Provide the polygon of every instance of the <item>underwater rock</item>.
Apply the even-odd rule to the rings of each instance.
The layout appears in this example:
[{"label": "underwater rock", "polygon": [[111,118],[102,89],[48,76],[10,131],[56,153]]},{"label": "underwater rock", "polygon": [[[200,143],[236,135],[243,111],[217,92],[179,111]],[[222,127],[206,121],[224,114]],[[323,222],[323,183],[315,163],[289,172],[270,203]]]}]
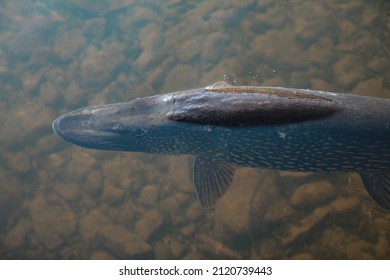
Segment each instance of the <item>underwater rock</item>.
[{"label": "underwater rock", "polygon": [[389,69],[390,65],[390,61],[386,58],[384,57],[378,56],[369,60],[367,66],[368,70],[373,71],[379,74],[381,74],[387,70],[385,69]]},{"label": "underwater rock", "polygon": [[191,223],[186,226],[182,227],[180,231],[181,235],[183,235],[184,237],[188,236],[187,237],[192,235],[195,232],[196,228],[195,224],[193,223]]},{"label": "underwater rock", "polygon": [[160,201],[159,205],[162,210],[166,213],[168,213],[172,224],[175,225],[184,221],[186,216],[182,215],[182,214],[184,210],[183,209],[187,207],[188,203],[192,197],[187,194],[186,194],[178,192],[171,196],[164,199]]},{"label": "underwater rock", "polygon": [[[225,1],[224,3],[227,4],[226,8],[218,7],[217,9],[211,10],[209,16],[208,21],[209,21],[211,25],[224,25],[228,24],[232,22],[238,24],[237,20],[242,20],[237,16],[238,14],[234,8],[232,7]],[[215,3],[211,3],[214,4],[215,6]]]},{"label": "underwater rock", "polygon": [[361,15],[361,22],[359,23],[363,24],[361,25],[367,28],[375,28],[371,25],[373,25],[375,21],[379,18],[380,12],[380,8],[374,7],[363,7],[365,8],[361,9],[362,14]]},{"label": "underwater rock", "polygon": [[88,38],[89,39],[95,39],[99,40],[100,39],[104,36],[106,24],[106,20],[103,18],[93,18],[85,21],[85,24],[83,32],[84,36]]},{"label": "underwater rock", "polygon": [[195,221],[199,220],[205,216],[206,212],[205,210],[201,208],[198,202],[197,201],[193,203],[189,206],[185,214],[186,219],[189,221]]},{"label": "underwater rock", "polygon": [[293,209],[287,201],[288,200],[282,199],[275,199],[277,200],[273,201],[267,210],[264,214],[264,220],[265,224],[276,225],[283,223],[287,221],[296,214],[297,214],[297,211]]},{"label": "underwater rock", "polygon": [[299,11],[300,16],[294,20],[294,27],[292,28],[297,34],[299,39],[308,42],[314,42],[314,40],[327,36],[323,36],[324,33],[331,33],[337,28],[336,21],[330,21],[329,18],[333,16],[332,11],[325,5],[318,3],[317,5],[313,5],[309,2],[302,2],[298,5],[291,5],[292,9]]},{"label": "underwater rock", "polygon": [[96,158],[92,156],[89,152],[84,150],[72,149],[71,152],[71,158],[67,166],[68,166],[67,170],[66,171],[70,178],[73,178],[74,181],[82,180],[82,181],[94,170],[94,166],[96,163]]},{"label": "underwater rock", "polygon": [[14,212],[21,206],[24,200],[24,186],[13,176],[4,172],[3,170],[0,170],[0,182],[2,182],[0,185],[0,233],[6,229],[7,222]]},{"label": "underwater rock", "polygon": [[289,182],[292,180],[297,180],[302,181],[312,175],[312,173],[306,172],[293,172],[285,171],[281,171],[280,170],[279,175],[282,178],[286,178]]},{"label": "underwater rock", "polygon": [[108,185],[104,187],[102,195],[102,202],[107,203],[114,206],[120,204],[123,200],[125,195],[125,191],[122,189]]},{"label": "underwater rock", "polygon": [[98,233],[97,239],[103,247],[116,257],[120,259],[139,259],[150,258],[152,251],[151,246],[147,243],[140,237],[136,234],[128,230],[124,227],[120,225],[109,225],[100,230]]},{"label": "underwater rock", "polygon": [[124,49],[123,45],[116,43],[104,43],[102,47],[98,48],[90,46],[86,49],[86,56],[81,63],[79,68],[79,72],[80,82],[83,86],[95,89],[101,88],[110,82],[114,80],[117,74],[119,68],[126,60],[123,53]]},{"label": "underwater rock", "polygon": [[354,87],[353,92],[357,94],[369,96],[377,96],[376,92],[377,93],[383,91],[383,78],[381,77],[375,77],[361,81]]},{"label": "underwater rock", "polygon": [[283,171],[279,171],[278,174],[280,178],[280,180],[278,180],[278,183],[287,188],[288,187],[292,185],[294,186],[297,185],[301,184],[302,182],[308,178],[313,175],[313,173],[307,172],[297,172]]},{"label": "underwater rock", "polygon": [[[233,0],[234,1],[226,1],[226,4],[231,4],[228,6],[234,7],[233,9],[237,10],[242,9],[251,9],[253,4],[254,5],[259,1],[255,0],[243,0],[238,2]],[[269,2],[263,0],[260,2]]]},{"label": "underwater rock", "polygon": [[309,234],[313,229],[319,226],[324,219],[329,213],[330,211],[328,207],[319,207],[314,210],[311,214],[300,220],[298,224],[289,225],[287,228],[287,234],[281,238],[282,245],[287,246],[294,242],[303,238]]},{"label": "underwater rock", "polygon": [[197,81],[198,73],[196,69],[196,68],[190,66],[185,64],[177,64],[173,69],[168,72],[166,76],[164,81],[164,85],[162,91],[166,91],[168,92],[174,89],[175,89],[179,88],[177,84],[179,80],[181,85],[186,85],[186,87],[191,88],[198,86]]},{"label": "underwater rock", "polygon": [[141,191],[138,197],[137,202],[147,206],[152,206],[156,205],[157,201],[159,197],[159,188],[154,185],[148,184],[150,185],[146,185]]},{"label": "underwater rock", "polygon": [[312,260],[316,259],[314,255],[310,253],[306,252],[301,252],[303,253],[299,253],[294,255],[289,259],[296,260]]},{"label": "underwater rock", "polygon": [[76,230],[76,218],[72,211],[61,205],[48,205],[45,199],[42,195],[38,195],[30,204],[30,210],[32,221],[32,225],[38,238],[49,251],[62,245]]},{"label": "underwater rock", "polygon": [[239,57],[224,57],[223,59],[223,63],[214,64],[208,63],[207,67],[205,67],[207,71],[202,71],[199,73],[200,77],[199,80],[199,84],[206,84],[206,85],[210,83],[210,81],[220,81],[222,78],[230,83],[235,83],[234,78],[235,80],[234,73],[232,76],[228,75],[226,75],[226,69],[230,68],[234,68],[236,64],[237,65],[241,63]]},{"label": "underwater rock", "polygon": [[164,223],[164,216],[158,211],[154,209],[152,209],[145,213],[141,219],[136,223],[135,228],[135,232],[145,240],[149,240],[161,227]]},{"label": "underwater rock", "polygon": [[201,54],[203,58],[213,63],[216,63],[223,56],[225,47],[228,47],[229,42],[229,38],[226,34],[219,32],[215,32],[213,33],[208,35],[206,39],[202,43],[202,45]]},{"label": "underwater rock", "polygon": [[288,19],[284,13],[281,13],[279,7],[271,7],[267,4],[261,1],[261,5],[258,9],[264,11],[257,13],[252,13],[251,16],[243,20],[243,27],[245,31],[249,32],[253,32],[257,35],[258,34],[263,34],[270,30],[279,29],[283,28],[287,22]]},{"label": "underwater rock", "polygon": [[88,195],[94,197],[99,194],[100,194],[103,189],[103,177],[101,173],[101,172],[94,170],[88,176],[86,180],[84,189]]},{"label": "underwater rock", "polygon": [[178,259],[182,258],[184,252],[185,252],[186,248],[185,246],[181,241],[174,239],[170,236],[163,236],[165,237],[161,240],[157,241],[157,243],[153,245],[155,256],[155,258],[159,260],[164,259]]},{"label": "underwater rock", "polygon": [[382,215],[384,216],[380,216],[373,219],[372,224],[373,226],[377,231],[380,235],[384,235],[387,236],[387,235],[390,231],[390,217],[387,215]]},{"label": "underwater rock", "polygon": [[302,185],[296,189],[290,198],[290,202],[293,207],[299,209],[308,209],[320,206],[328,202],[333,199],[337,196],[337,190],[333,185],[326,181],[317,182],[309,183]]},{"label": "underwater rock", "polygon": [[319,243],[323,251],[324,252],[318,252],[323,255],[320,259],[328,258],[327,254],[330,252],[339,252],[339,258],[346,258],[344,251],[345,251],[345,246],[346,242],[350,242],[352,240],[356,240],[355,236],[352,235],[344,229],[338,226],[334,225],[324,229],[319,240]]},{"label": "underwater rock", "polygon": [[193,194],[194,192],[194,188],[192,184],[192,178],[190,170],[191,170],[193,164],[189,164],[189,160],[192,163],[192,158],[186,156],[180,157],[171,158],[169,168],[170,180],[174,185],[176,189],[186,193]]},{"label": "underwater rock", "polygon": [[54,106],[54,104],[58,99],[60,95],[59,92],[58,88],[52,83],[50,82],[45,82],[40,85],[39,94],[40,100],[46,105],[50,106]]},{"label": "underwater rock", "polygon": [[345,198],[341,197],[333,201],[330,205],[332,214],[340,216],[341,215],[349,215],[355,213],[357,214],[360,210],[361,206],[361,203],[357,197],[349,197]]},{"label": "underwater rock", "polygon": [[84,44],[85,42],[85,38],[84,38],[81,30],[79,29],[72,29],[74,30],[67,31],[60,34],[56,39],[54,43],[53,50],[59,57],[62,60],[71,60],[75,58],[78,52]]},{"label": "underwater rock", "polygon": [[154,245],[153,243],[153,247],[155,259],[159,260],[163,260],[172,259],[172,254],[169,248],[169,244],[165,240],[158,240]]},{"label": "underwater rock", "polygon": [[[334,60],[334,54],[331,50],[334,48],[334,44],[333,39],[329,36],[322,36],[306,50],[307,54],[310,59],[310,65],[324,65],[330,61]],[[318,77],[319,75],[314,70],[309,78],[309,79],[318,81],[317,82],[315,87],[313,84],[312,88],[318,88],[322,90],[326,90],[330,91],[334,90],[334,84],[331,88],[322,77]]]},{"label": "underwater rock", "polygon": [[364,240],[357,240],[357,241],[345,244],[345,250],[347,258],[348,259],[375,259],[373,255],[374,253],[372,244]]},{"label": "underwater rock", "polygon": [[48,124],[52,123],[53,118],[50,113],[50,111],[45,108],[41,102],[36,100],[31,100],[21,104],[22,105],[16,105],[3,121],[0,133],[0,143],[4,148],[21,149],[30,144],[36,142],[41,135],[39,132],[43,130],[46,131],[50,128]]},{"label": "underwater rock", "polygon": [[274,181],[274,176],[276,173],[268,171],[262,171],[254,169],[242,168],[237,171],[234,178],[233,184],[221,199],[217,202],[215,210],[215,233],[224,241],[229,242],[238,237],[242,238],[252,234],[259,234],[268,230],[268,224],[265,224],[264,215],[268,210],[278,195],[278,190]]},{"label": "underwater rock", "polygon": [[21,30],[8,42],[9,49],[12,54],[19,58],[25,58],[29,56],[33,51],[43,46],[48,45],[51,43],[53,37],[54,27],[54,21],[50,20],[46,18],[36,18],[29,21],[24,22],[21,26]]},{"label": "underwater rock", "polygon": [[90,256],[90,260],[111,260],[115,259],[111,254],[105,251],[93,251]]},{"label": "underwater rock", "polygon": [[170,241],[169,246],[171,252],[174,259],[179,259],[182,255],[185,250],[185,245],[178,241],[174,239]]},{"label": "underwater rock", "polygon": [[323,18],[311,19],[297,19],[294,30],[299,39],[303,40],[307,43],[313,43],[326,32],[330,32],[330,30],[334,30],[336,26],[334,22],[328,20],[328,16]]},{"label": "underwater rock", "polygon": [[25,219],[21,219],[13,228],[8,231],[4,238],[3,242],[2,242],[4,246],[5,247],[11,250],[15,250],[22,249],[27,243],[29,227],[31,226],[29,222]]},{"label": "underwater rock", "polygon": [[30,155],[27,151],[18,151],[20,152],[10,153],[6,153],[7,155],[7,159],[10,170],[12,170],[18,173],[25,173],[31,171],[32,167],[32,159]]},{"label": "underwater rock", "polygon": [[222,243],[208,236],[203,234],[198,234],[200,235],[196,235],[197,248],[202,252],[207,255],[214,259],[241,259],[241,258],[240,254],[232,250]]},{"label": "underwater rock", "polygon": [[207,256],[202,253],[198,248],[196,245],[190,245],[189,248],[188,252],[186,254],[183,258],[185,260],[197,260],[210,259],[210,256]]},{"label": "underwater rock", "polygon": [[80,87],[76,81],[71,81],[69,85],[66,88],[63,94],[63,97],[67,105],[74,106],[78,106],[81,102],[84,96],[84,92],[83,91]]},{"label": "underwater rock", "polygon": [[108,217],[112,219],[114,223],[116,223],[124,225],[130,225],[134,224],[134,218],[137,213],[137,209],[135,205],[131,200],[127,200],[127,201],[117,206],[107,207],[103,208]]},{"label": "underwater rock", "polygon": [[[306,65],[307,61],[306,57],[302,51],[301,46],[297,42],[294,37],[295,35],[287,29],[285,30],[277,30],[273,29],[262,35],[258,36],[252,41],[251,45],[251,49],[254,55],[259,59],[263,60],[267,63],[277,68],[281,67],[286,68],[286,67],[295,69],[303,67],[307,67]],[[288,44],[288,51],[286,51],[286,44]]]},{"label": "underwater rock", "polygon": [[199,54],[199,50],[200,50],[203,43],[203,41],[198,37],[194,37],[196,38],[189,38],[183,42],[180,42],[180,44],[177,48],[177,50],[174,54],[181,63],[185,63],[189,61]]},{"label": "underwater rock", "polygon": [[[147,166],[144,162],[130,159],[123,153],[116,153],[115,157],[111,159],[104,160],[102,168],[103,170],[102,174],[104,179],[104,186],[114,186],[121,189],[125,190],[129,190],[129,186],[131,186],[131,191],[137,192],[139,190],[135,188],[140,186],[139,181],[140,177],[144,176],[143,170],[148,168],[145,167]],[[134,153],[130,155],[134,157]]]},{"label": "underwater rock", "polygon": [[296,71],[290,75],[288,82],[291,86],[291,87],[298,88],[309,88],[310,84],[310,77],[306,71],[303,71],[301,72]]},{"label": "underwater rock", "polygon": [[141,69],[148,68],[154,65],[156,61],[161,61],[161,56],[164,57],[162,51],[161,46],[163,45],[164,39],[161,35],[162,31],[161,30],[161,26],[156,23],[151,23],[141,30],[140,35],[140,44],[142,51],[140,55],[135,62]]},{"label": "underwater rock", "polygon": [[334,85],[333,85],[330,83],[319,78],[313,77],[311,79],[311,88],[320,88],[326,91],[330,91],[334,90]]},{"label": "underwater rock", "polygon": [[63,198],[68,201],[75,201],[80,197],[81,193],[79,184],[73,183],[69,183],[59,182],[55,185],[55,189],[59,195]]},{"label": "underwater rock", "polygon": [[[128,9],[128,13],[124,15],[121,19],[121,27],[123,30],[127,30],[129,26],[134,26],[134,25],[138,26],[141,25],[141,26],[149,24],[154,22],[159,23],[160,23],[161,18],[161,14],[156,10],[141,6],[135,5],[130,9]],[[169,13],[169,10],[166,10],[167,13]]]},{"label": "underwater rock", "polygon": [[334,75],[337,79],[337,80],[343,88],[351,87],[355,85],[365,77],[365,66],[362,60],[359,56],[353,55],[345,55],[336,62],[333,66],[333,71]]},{"label": "underwater rock", "polygon": [[261,244],[258,244],[256,249],[258,256],[252,255],[251,259],[285,259],[286,257],[285,258],[286,251],[276,239],[272,237],[268,237],[270,238],[263,239],[258,242]]},{"label": "underwater rock", "polygon": [[99,231],[108,226],[112,224],[111,220],[99,209],[97,208],[98,209],[93,209],[87,213],[87,214],[80,217],[80,232],[82,239],[83,237],[84,242],[88,241],[90,242],[94,241]]},{"label": "underwater rock", "polygon": [[147,47],[149,48],[144,49],[139,57],[136,62],[139,66],[142,69],[146,68],[150,68],[157,59],[156,54],[157,51],[152,49],[153,48]]},{"label": "underwater rock", "polygon": [[389,259],[390,255],[390,246],[388,238],[385,236],[380,235],[378,238],[378,240],[374,247],[375,252],[375,256],[378,258],[385,259]]},{"label": "underwater rock", "polygon": [[51,46],[42,46],[32,52],[28,62],[28,67],[30,67],[36,69],[43,68],[49,64],[50,64],[53,57],[53,54]]},{"label": "underwater rock", "polygon": [[250,233],[250,223],[251,201],[256,190],[255,188],[258,183],[256,179],[254,179],[256,175],[252,174],[254,170],[239,170],[235,175],[236,178],[245,172],[247,178],[245,184],[241,184],[239,192],[236,181],[238,179],[234,179],[232,186],[227,191],[222,198],[217,201],[215,209],[215,231],[217,236],[221,236],[222,240],[233,238],[232,236],[246,234]]}]

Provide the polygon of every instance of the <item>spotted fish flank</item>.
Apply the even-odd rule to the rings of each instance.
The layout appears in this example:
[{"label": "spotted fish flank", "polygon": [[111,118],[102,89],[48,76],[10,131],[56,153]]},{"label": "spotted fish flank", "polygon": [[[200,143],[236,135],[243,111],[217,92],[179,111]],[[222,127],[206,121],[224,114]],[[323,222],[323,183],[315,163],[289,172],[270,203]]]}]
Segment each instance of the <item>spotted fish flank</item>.
[{"label": "spotted fish flank", "polygon": [[135,99],[131,102],[87,107],[69,113],[56,119],[52,124],[55,132],[69,142],[91,149],[131,151],[167,154],[190,154],[196,157],[194,165],[194,184],[198,199],[202,206],[208,208],[213,207],[230,185],[237,165],[261,168],[311,172],[350,171],[359,172],[369,194],[382,208],[390,210],[390,99],[384,99],[329,92],[273,87],[237,87],[221,82],[209,87]]}]

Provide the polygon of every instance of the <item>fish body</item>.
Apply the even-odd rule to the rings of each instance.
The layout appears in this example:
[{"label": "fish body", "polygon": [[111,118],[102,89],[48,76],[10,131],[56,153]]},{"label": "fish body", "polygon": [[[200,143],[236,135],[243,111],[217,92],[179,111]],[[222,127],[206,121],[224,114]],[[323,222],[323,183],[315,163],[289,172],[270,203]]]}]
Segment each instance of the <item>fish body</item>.
[{"label": "fish body", "polygon": [[128,151],[167,154],[189,154],[195,156],[194,169],[194,184],[199,201],[203,207],[213,207],[216,201],[230,186],[236,166],[242,166],[293,171],[320,172],[340,171],[349,172],[359,172],[370,195],[383,209],[390,209],[390,99],[385,99],[321,91],[273,87],[234,86],[221,82],[209,87],[135,99],[131,102],[86,107],[69,113],[56,119],[53,123],[53,130],[69,142],[91,149]]}]

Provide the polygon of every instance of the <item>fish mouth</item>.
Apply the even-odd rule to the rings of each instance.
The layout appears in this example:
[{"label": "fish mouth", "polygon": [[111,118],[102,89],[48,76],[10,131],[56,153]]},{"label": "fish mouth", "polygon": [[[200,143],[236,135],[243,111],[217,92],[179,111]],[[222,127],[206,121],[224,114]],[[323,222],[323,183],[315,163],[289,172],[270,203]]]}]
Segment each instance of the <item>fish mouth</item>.
[{"label": "fish mouth", "polygon": [[62,138],[68,142],[87,148],[92,148],[99,149],[97,143],[103,143],[112,138],[115,137],[115,133],[108,131],[96,129],[90,126],[84,126],[83,123],[88,123],[90,116],[86,115],[74,114],[66,114],[55,119],[52,124],[52,128],[55,133]]},{"label": "fish mouth", "polygon": [[61,129],[60,130],[60,125],[61,121],[63,118],[62,116],[57,118],[53,121],[52,126],[52,128],[55,133],[59,136],[63,138],[64,138],[64,136]]},{"label": "fish mouth", "polygon": [[52,127],[55,133],[66,140],[72,142],[74,141],[76,136],[81,137],[79,136],[84,135],[87,130],[83,129],[82,124],[81,116],[79,115],[75,115],[77,116],[67,114],[62,116],[61,116],[54,120],[52,124]]}]

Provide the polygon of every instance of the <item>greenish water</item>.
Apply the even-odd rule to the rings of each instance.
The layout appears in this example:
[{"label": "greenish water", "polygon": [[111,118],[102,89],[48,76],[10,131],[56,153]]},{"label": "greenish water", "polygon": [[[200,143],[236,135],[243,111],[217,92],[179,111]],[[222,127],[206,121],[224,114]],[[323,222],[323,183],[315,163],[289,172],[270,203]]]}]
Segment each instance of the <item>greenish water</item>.
[{"label": "greenish water", "polygon": [[53,119],[66,112],[86,105],[128,101],[134,98],[179,90],[206,86],[222,80],[238,85],[266,85],[316,89],[390,98],[390,1],[341,0],[319,1],[290,0],[286,1],[179,1],[148,1],[126,0],[105,1],[81,0],[59,1],[0,0],[0,258],[7,259],[314,259],[390,259],[390,214],[380,210],[369,198],[357,174],[311,174],[268,171],[244,168],[237,171],[233,186],[212,210],[200,209],[191,184],[191,157],[163,156],[86,150],[66,143],[50,130]]}]

